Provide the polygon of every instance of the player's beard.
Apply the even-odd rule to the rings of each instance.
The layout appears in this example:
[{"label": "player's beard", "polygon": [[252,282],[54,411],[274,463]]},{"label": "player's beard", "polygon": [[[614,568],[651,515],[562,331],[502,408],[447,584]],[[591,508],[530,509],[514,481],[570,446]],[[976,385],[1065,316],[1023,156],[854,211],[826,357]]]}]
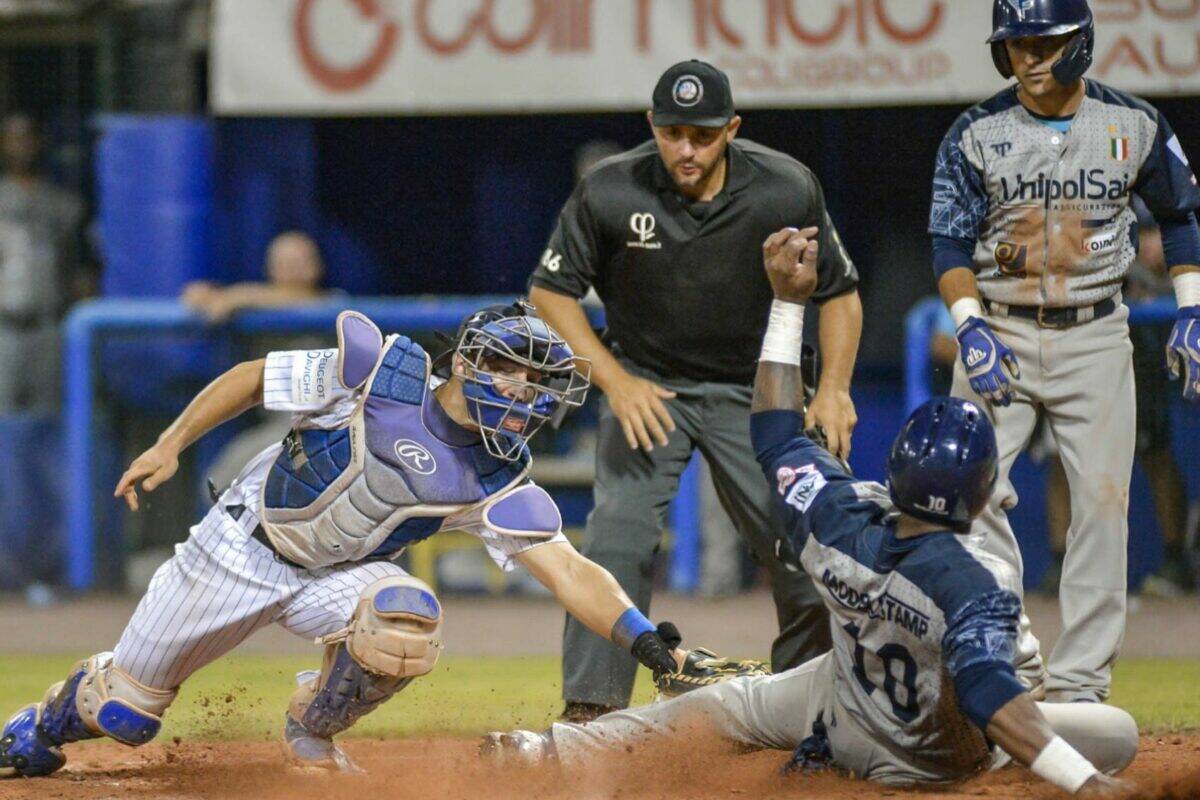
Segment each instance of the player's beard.
[{"label": "player's beard", "polygon": [[[719,155],[706,169],[702,163],[694,159],[687,162],[679,161],[672,165],[671,174],[678,187],[682,190],[690,189],[706,184],[716,169],[720,166],[726,155],[724,148]],[[681,169],[685,163],[698,168],[687,172],[682,172]]]}]

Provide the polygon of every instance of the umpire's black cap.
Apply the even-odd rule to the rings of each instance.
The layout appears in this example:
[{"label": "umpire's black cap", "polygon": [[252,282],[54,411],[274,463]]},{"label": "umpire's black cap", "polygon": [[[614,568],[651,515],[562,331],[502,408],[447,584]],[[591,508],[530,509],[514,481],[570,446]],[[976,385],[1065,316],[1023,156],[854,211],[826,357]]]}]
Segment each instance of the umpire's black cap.
[{"label": "umpire's black cap", "polygon": [[666,70],[658,80],[652,95],[651,123],[656,126],[691,125],[703,127],[720,127],[726,125],[735,114],[730,83],[726,74],[710,64],[696,59],[675,64]]}]

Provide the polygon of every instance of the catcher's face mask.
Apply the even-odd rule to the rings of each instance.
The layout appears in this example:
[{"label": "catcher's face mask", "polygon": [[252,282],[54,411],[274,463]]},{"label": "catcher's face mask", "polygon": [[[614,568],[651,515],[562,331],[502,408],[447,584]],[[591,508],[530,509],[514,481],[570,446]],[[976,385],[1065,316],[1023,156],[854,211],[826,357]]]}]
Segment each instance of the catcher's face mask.
[{"label": "catcher's face mask", "polygon": [[531,315],[514,315],[466,326],[457,344],[454,355],[461,360],[461,376],[468,413],[479,427],[486,449],[497,457],[509,460],[517,458],[526,442],[562,407],[582,406],[590,381],[590,365],[585,365],[582,372],[577,368],[576,359],[567,343],[541,319]]}]

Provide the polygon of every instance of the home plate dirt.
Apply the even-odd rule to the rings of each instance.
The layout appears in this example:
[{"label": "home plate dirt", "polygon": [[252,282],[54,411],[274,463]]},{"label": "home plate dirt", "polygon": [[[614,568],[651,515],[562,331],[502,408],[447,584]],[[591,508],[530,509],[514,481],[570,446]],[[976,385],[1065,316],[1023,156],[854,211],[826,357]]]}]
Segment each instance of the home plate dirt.
[{"label": "home plate dirt", "polygon": [[[74,745],[69,766],[51,778],[0,781],[0,800],[32,799],[110,800],[116,798],[290,800],[309,797],[324,800],[425,800],[543,800],[663,800],[711,798],[754,800],[761,798],[833,798],[837,800],[870,800],[874,798],[1056,798],[1063,794],[1032,778],[1021,768],[1010,768],[938,791],[914,791],[891,789],[831,774],[781,776],[778,769],[788,758],[783,752],[764,752],[742,755],[697,751],[682,759],[669,760],[660,755],[634,753],[580,773],[562,773],[552,768],[498,769],[477,759],[474,740],[453,739],[349,740],[345,748],[368,772],[352,776],[298,775],[284,770],[278,745],[271,743],[206,743],[172,742],[131,749],[105,740]],[[1125,776],[1140,786],[1136,797],[1159,800],[1200,799],[1200,733],[1143,737],[1139,755]]]}]

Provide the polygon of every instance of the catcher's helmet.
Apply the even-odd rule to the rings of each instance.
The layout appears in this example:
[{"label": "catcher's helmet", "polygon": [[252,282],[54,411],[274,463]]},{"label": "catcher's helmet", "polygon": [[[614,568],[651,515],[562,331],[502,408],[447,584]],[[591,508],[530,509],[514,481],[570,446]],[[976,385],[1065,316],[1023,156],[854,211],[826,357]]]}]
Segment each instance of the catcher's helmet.
[{"label": "catcher's helmet", "polygon": [[[510,460],[518,457],[525,444],[558,409],[582,405],[589,385],[589,366],[585,360],[576,358],[564,339],[537,316],[532,306],[520,300],[512,304],[488,306],[473,313],[461,323],[453,341],[453,348],[442,356],[462,359],[463,392],[470,417],[480,428],[484,444],[493,455]],[[505,361],[525,366],[537,373],[534,379],[520,380],[498,374],[496,365]],[[505,394],[505,389],[526,390],[526,399]]]},{"label": "catcher's helmet", "polygon": [[1051,67],[1056,80],[1065,86],[1072,84],[1085,73],[1092,63],[1094,44],[1094,18],[1086,0],[993,0],[993,32],[987,41],[991,46],[993,60],[1000,74],[1007,79],[1013,76],[1013,70],[1004,41],[1015,38],[1056,36],[1077,31],[1061,58]]},{"label": "catcher's helmet", "polygon": [[890,495],[895,505],[904,512],[927,521],[944,524],[958,530],[965,530],[989,500],[997,473],[997,446],[993,427],[987,416],[974,404],[957,398],[935,397],[916,409],[902,427],[891,449],[887,465]]}]

